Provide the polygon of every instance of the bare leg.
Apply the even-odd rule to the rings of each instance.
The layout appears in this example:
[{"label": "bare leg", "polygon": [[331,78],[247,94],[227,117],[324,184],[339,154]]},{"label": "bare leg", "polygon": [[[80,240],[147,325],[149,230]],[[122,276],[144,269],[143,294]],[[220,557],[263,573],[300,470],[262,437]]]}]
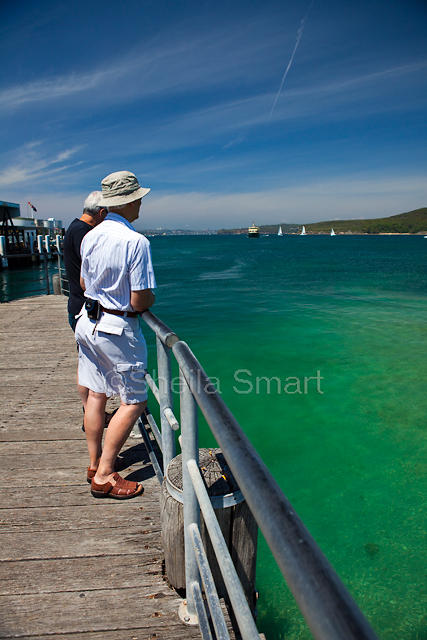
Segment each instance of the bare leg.
[{"label": "bare leg", "polygon": [[77,388],[79,395],[81,399],[84,410],[86,410],[86,406],[89,392],[88,388],[82,386],[78,384],[77,383]]},{"label": "bare leg", "polygon": [[111,419],[105,436],[103,449],[97,472],[94,479],[97,484],[103,484],[110,481],[114,486],[115,482],[112,477],[114,472],[114,467],[115,461],[134,424],[143,412],[146,406],[146,402],[126,405],[122,403],[118,410]]},{"label": "bare leg", "polygon": [[86,410],[86,406],[88,395],[89,390],[88,388],[81,385],[79,383],[78,370],[77,373],[77,389],[82,402],[83,407],[84,411]]},{"label": "bare leg", "polygon": [[104,429],[105,417],[105,408],[107,399],[105,394],[95,392],[88,389],[88,396],[85,409],[84,420],[85,432],[90,459],[90,468],[95,470],[98,466],[102,451],[102,438]]}]

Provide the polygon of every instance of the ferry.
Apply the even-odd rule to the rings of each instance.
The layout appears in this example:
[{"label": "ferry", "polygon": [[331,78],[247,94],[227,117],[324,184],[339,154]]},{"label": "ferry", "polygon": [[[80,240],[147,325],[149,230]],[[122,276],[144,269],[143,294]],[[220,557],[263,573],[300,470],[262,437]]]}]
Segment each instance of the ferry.
[{"label": "ferry", "polygon": [[259,236],[259,227],[256,226],[254,222],[248,229],[248,237],[251,238],[258,238]]}]

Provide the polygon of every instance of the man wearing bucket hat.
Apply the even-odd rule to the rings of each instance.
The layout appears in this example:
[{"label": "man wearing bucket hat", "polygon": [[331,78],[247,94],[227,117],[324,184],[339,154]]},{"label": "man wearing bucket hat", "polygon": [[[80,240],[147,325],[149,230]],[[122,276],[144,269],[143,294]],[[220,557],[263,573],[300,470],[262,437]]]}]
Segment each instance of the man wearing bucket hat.
[{"label": "man wearing bucket hat", "polygon": [[[136,232],[131,223],[138,218],[141,200],[151,190],[140,186],[135,175],[128,171],[119,171],[106,176],[102,182],[102,197],[99,204],[108,208],[105,220],[83,239],[81,247],[81,282],[87,301],[76,328],[76,339],[79,345],[79,384],[87,387],[89,392],[84,421],[90,461],[87,476],[93,496],[126,499],[142,494],[142,485],[124,479],[114,471],[115,461],[135,422],[145,409],[147,396],[145,377],[148,353],[137,315],[155,303],[152,288],[156,287],[149,242],[143,235]],[[102,446],[105,407],[107,398],[115,395],[120,395],[121,405],[111,420]]]}]

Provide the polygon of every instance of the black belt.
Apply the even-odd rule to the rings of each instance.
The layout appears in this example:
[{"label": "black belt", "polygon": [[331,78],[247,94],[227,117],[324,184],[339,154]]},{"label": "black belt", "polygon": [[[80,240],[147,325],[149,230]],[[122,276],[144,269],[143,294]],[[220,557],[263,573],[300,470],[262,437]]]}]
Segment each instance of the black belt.
[{"label": "black belt", "polygon": [[100,308],[102,312],[124,317],[136,317],[140,315],[138,312],[132,311],[127,311],[111,309],[104,308],[101,304]]}]

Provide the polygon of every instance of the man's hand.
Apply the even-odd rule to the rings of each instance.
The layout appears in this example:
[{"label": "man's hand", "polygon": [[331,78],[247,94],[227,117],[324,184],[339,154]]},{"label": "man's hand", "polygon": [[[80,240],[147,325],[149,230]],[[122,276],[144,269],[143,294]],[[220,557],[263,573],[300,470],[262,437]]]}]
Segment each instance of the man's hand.
[{"label": "man's hand", "polygon": [[133,309],[137,312],[142,312],[146,310],[153,305],[155,301],[155,297],[151,289],[144,289],[146,290],[131,291],[130,302]]},{"label": "man's hand", "polygon": [[80,285],[83,291],[87,290],[86,289],[84,280],[80,275]]}]

